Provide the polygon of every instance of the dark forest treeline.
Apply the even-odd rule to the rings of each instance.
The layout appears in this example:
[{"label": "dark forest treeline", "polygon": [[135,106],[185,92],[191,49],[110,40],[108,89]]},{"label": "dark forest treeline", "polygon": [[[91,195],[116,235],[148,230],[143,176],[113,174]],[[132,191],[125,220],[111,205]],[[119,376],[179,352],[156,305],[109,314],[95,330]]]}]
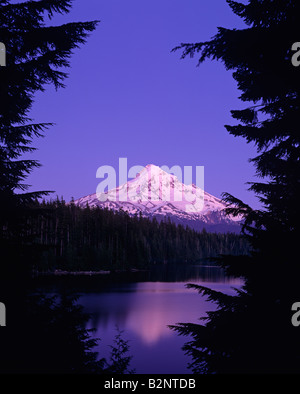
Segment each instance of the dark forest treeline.
[{"label": "dark forest treeline", "polygon": [[62,200],[57,199],[56,201],[46,202],[37,205],[38,214],[31,217],[29,225],[30,233],[36,243],[42,246],[42,257],[35,268],[40,271],[49,271],[57,269],[72,270],[94,270],[140,268],[145,268],[154,264],[167,263],[191,263],[198,262],[204,258],[217,256],[221,254],[245,254],[249,250],[246,242],[241,236],[231,233],[208,233],[204,230],[200,232],[171,223],[170,220],[159,222],[155,219],[151,219],[140,217],[130,217],[125,211],[115,212],[98,208],[80,208],[73,203],[67,204]]}]

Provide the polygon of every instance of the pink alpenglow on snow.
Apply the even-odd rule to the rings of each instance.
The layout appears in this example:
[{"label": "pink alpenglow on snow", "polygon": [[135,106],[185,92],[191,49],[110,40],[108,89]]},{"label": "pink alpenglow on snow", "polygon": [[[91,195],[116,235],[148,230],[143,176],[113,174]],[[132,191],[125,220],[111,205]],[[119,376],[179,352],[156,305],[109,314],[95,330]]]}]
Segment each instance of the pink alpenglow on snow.
[{"label": "pink alpenglow on snow", "polygon": [[[159,221],[168,217],[173,222],[177,224],[187,225],[192,228],[199,230],[205,228],[209,231],[218,231],[225,232],[229,231],[240,232],[240,223],[242,218],[238,217],[229,216],[225,214],[224,210],[227,206],[223,201],[218,198],[211,195],[192,183],[187,185],[182,182],[178,177],[165,171],[161,168],[155,165],[151,164],[137,171],[134,178],[123,184],[110,190],[101,192],[98,187],[97,193],[77,199],[74,204],[84,207],[88,206],[91,208],[95,207],[106,208],[115,211],[123,210],[131,216],[140,215],[151,218],[156,217]],[[133,176],[133,172],[129,172],[129,177]],[[171,170],[174,170],[175,165]]]}]

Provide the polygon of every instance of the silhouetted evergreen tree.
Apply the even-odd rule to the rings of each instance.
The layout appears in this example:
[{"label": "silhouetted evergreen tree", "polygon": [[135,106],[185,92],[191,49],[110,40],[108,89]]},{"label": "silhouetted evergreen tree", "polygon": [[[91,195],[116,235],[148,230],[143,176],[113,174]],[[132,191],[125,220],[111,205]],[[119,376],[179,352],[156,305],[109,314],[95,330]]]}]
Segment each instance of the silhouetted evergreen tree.
[{"label": "silhouetted evergreen tree", "polygon": [[[88,314],[84,313],[82,307],[78,304],[76,295],[66,294],[62,292],[58,295],[54,296],[47,296],[40,294],[33,295],[27,298],[28,307],[19,312],[23,320],[26,324],[18,327],[21,332],[18,338],[19,348],[17,354],[13,352],[1,360],[1,372],[28,373],[53,373],[57,374],[65,373],[69,374],[88,373],[98,374],[102,373],[106,365],[106,359],[97,360],[98,353],[92,350],[97,344],[97,340],[92,338],[90,332],[93,330],[86,329],[86,325],[89,318]],[[25,342],[19,344],[20,338]]]},{"label": "silhouetted evergreen tree", "polygon": [[1,229],[0,239],[5,241],[3,247],[8,244],[7,240],[12,240],[14,234],[17,238],[16,245],[21,246],[21,237],[27,234],[21,234],[19,226],[21,222],[24,227],[25,202],[31,202],[42,192],[25,193],[29,186],[23,183],[28,174],[40,164],[35,160],[25,160],[21,159],[22,154],[34,151],[32,144],[33,137],[41,137],[45,129],[52,125],[48,123],[33,123],[28,115],[33,103],[35,93],[44,90],[45,86],[51,84],[58,88],[64,86],[63,82],[67,75],[64,69],[69,66],[69,59],[74,49],[84,42],[89,32],[94,30],[97,22],[70,23],[59,26],[50,26],[46,24],[47,19],[52,19],[55,14],[65,14],[70,11],[72,0],[53,0],[27,1],[13,4],[8,0],[2,0],[0,4],[0,39],[6,46],[7,66],[0,68],[1,85],[0,90],[0,136],[1,140],[0,153],[0,210]]},{"label": "silhouetted evergreen tree", "polygon": [[[74,49],[84,43],[89,33],[95,29],[97,22],[81,22],[50,26],[50,20],[57,14],[67,14],[71,8],[72,0],[48,0],[13,2],[9,0],[0,0],[0,41],[6,45],[6,67],[0,67],[0,231],[0,248],[1,252],[0,273],[0,300],[5,303],[7,310],[7,328],[1,332],[0,345],[3,361],[18,357],[18,353],[25,351],[27,339],[22,325],[31,325],[30,321],[21,320],[35,305],[28,302],[29,279],[34,263],[40,259],[40,247],[34,243],[36,235],[30,225],[32,218],[38,216],[39,207],[34,204],[35,199],[46,192],[27,193],[28,187],[24,182],[29,173],[40,164],[35,160],[24,160],[21,155],[34,151],[32,141],[34,137],[41,137],[51,123],[35,123],[29,116],[35,93],[44,90],[46,85],[53,85],[57,88],[64,86],[63,81],[67,76],[66,69],[69,65],[70,57]],[[33,341],[30,346],[35,347],[34,337],[30,337]]]},{"label": "silhouetted evergreen tree", "polygon": [[300,299],[298,278],[300,273],[298,251],[300,208],[300,136],[298,128],[300,101],[299,70],[291,65],[292,44],[299,39],[299,22],[300,2],[295,0],[249,0],[246,5],[236,1],[226,0],[232,10],[246,22],[244,29],[233,29],[219,28],[217,33],[210,41],[193,44],[182,44],[183,57],[200,53],[200,63],[208,58],[222,61],[227,70],[233,70],[233,76],[241,93],[240,100],[251,103],[246,109],[232,111],[232,117],[240,123],[225,128],[234,136],[240,136],[257,146],[258,156],[250,160],[255,164],[257,174],[263,181],[251,183],[250,190],[255,192],[262,204],[262,209],[254,210],[229,194],[225,194],[225,200],[235,207],[227,209],[229,213],[245,215],[244,231],[251,245],[252,255],[242,258],[224,257],[220,262],[230,275],[244,278],[245,284],[233,297],[199,286],[194,287],[219,305],[218,311],[209,313],[204,325],[181,324],[172,328],[184,335],[192,335],[192,340],[185,345],[184,349],[193,356],[192,369],[197,372],[300,372],[299,332],[291,323],[291,305]]},{"label": "silhouetted evergreen tree", "polygon": [[111,364],[107,363],[107,366],[104,370],[105,373],[112,374],[131,374],[135,373],[135,370],[129,368],[130,363],[132,359],[132,356],[128,356],[129,349],[129,345],[128,341],[124,340],[122,336],[124,332],[117,327],[117,333],[114,340],[114,345],[110,345],[111,350],[110,363]]},{"label": "silhouetted evergreen tree", "polygon": [[15,339],[17,343],[17,352],[13,351],[15,349],[11,342],[9,343],[10,353],[3,353],[0,362],[0,373],[55,374],[112,374],[135,373],[128,368],[133,356],[128,356],[129,344],[123,337],[123,332],[118,331],[111,347],[111,354],[109,360],[102,358],[94,350],[98,343],[99,339],[93,338],[90,333],[95,329],[87,329],[86,326],[90,316],[83,311],[83,307],[78,304],[78,296],[61,291],[56,296],[47,296],[38,293],[26,298],[29,307],[19,311],[20,320],[27,323],[18,327],[20,334]]}]

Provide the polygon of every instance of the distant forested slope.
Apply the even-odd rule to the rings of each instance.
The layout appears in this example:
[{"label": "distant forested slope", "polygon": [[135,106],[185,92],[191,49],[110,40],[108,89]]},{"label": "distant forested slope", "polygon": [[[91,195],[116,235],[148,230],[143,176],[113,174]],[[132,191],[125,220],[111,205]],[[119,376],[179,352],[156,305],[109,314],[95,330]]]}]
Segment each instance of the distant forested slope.
[{"label": "distant forested slope", "polygon": [[232,233],[209,233],[204,230],[200,232],[172,223],[168,220],[159,222],[155,219],[149,219],[141,217],[130,217],[125,211],[115,212],[98,208],[81,208],[72,203],[67,205],[63,200],[58,200],[37,204],[37,215],[32,216],[29,224],[31,235],[27,233],[42,250],[42,255],[36,267],[39,271],[49,271],[57,269],[72,270],[94,270],[140,268],[147,268],[153,264],[168,263],[195,263],[206,257],[214,257],[220,254],[247,254],[248,246],[245,240],[239,235]]}]

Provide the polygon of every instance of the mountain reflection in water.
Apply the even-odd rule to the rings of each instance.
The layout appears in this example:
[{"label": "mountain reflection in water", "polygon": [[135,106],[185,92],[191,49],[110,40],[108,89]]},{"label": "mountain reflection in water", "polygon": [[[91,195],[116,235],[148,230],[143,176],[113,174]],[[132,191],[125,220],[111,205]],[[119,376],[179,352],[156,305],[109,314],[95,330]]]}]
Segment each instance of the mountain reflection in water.
[{"label": "mountain reflection in water", "polygon": [[108,357],[116,332],[116,327],[124,331],[123,338],[130,341],[130,353],[133,357],[131,367],[135,368],[137,373],[188,373],[187,364],[190,360],[180,348],[189,338],[179,336],[168,328],[168,325],[183,322],[199,323],[199,318],[206,315],[206,311],[215,310],[216,306],[208,301],[194,290],[186,288],[185,283],[194,283],[203,285],[228,294],[234,294],[233,287],[240,287],[242,281],[226,278],[221,270],[216,267],[189,267],[189,274],[183,273],[181,281],[176,274],[176,281],[162,281],[164,274],[163,270],[157,273],[145,274],[145,282],[139,276],[138,281],[112,282],[96,291],[82,293],[79,301],[87,312],[92,315],[87,328],[96,328],[94,336],[101,339],[98,350],[101,357]]}]

